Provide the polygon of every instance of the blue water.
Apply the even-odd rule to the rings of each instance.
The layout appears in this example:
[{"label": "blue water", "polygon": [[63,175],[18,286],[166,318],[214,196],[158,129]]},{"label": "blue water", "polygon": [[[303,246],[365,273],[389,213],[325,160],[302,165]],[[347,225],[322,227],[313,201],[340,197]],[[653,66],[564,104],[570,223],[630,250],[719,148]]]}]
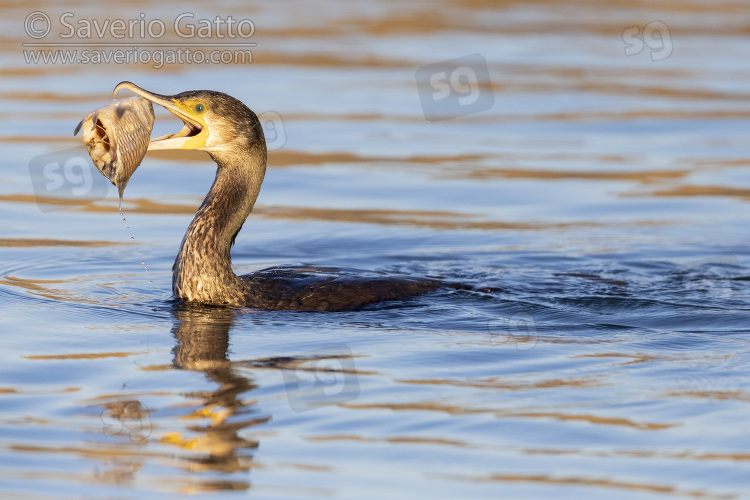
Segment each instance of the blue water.
[{"label": "blue water", "polygon": [[[0,496],[10,498],[178,498],[187,496],[279,498],[750,498],[750,369],[750,276],[748,99],[750,92],[743,2],[633,5],[566,2],[466,6],[365,1],[358,3],[234,5],[221,12],[170,3],[153,6],[39,6],[54,23],[48,41],[63,44],[56,19],[67,10],[82,18],[162,19],[168,26],[181,11],[195,12],[195,20],[230,14],[255,21],[252,65],[25,64],[21,44],[36,41],[22,31],[32,6],[5,5],[0,124],[0,325]],[[432,277],[469,284],[476,290],[441,290],[416,298],[344,313],[280,312],[183,306],[171,298],[171,266],[185,229],[213,178],[214,166],[206,155],[149,154],[125,190],[122,223],[116,190],[91,167],[44,173],[44,165],[88,156],[72,129],[85,114],[109,101],[112,88],[124,79],[165,95],[199,87],[226,91],[266,117],[270,164],[257,205],[235,242],[233,264],[238,275],[274,265],[311,263]],[[478,78],[456,77],[449,103],[433,100],[430,75],[459,72],[456,57]],[[625,55],[634,26],[641,37],[648,25],[658,33],[638,54]],[[179,121],[157,109],[156,135],[178,131]]]}]

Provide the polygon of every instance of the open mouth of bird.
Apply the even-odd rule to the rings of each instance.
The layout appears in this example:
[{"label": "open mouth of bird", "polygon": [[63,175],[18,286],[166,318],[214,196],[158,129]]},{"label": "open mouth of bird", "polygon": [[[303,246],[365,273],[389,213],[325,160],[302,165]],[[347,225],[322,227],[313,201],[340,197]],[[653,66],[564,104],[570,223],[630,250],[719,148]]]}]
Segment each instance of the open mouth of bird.
[{"label": "open mouth of bird", "polygon": [[172,134],[168,134],[152,139],[149,144],[148,150],[165,149],[173,149],[182,147],[187,139],[198,136],[203,131],[203,126],[188,116],[183,114],[179,109],[166,108],[183,121],[183,127],[179,132]]},{"label": "open mouth of bird", "polygon": [[178,132],[151,139],[147,150],[184,149],[198,149],[204,145],[206,137],[202,135],[205,130],[205,125],[185,111],[180,107],[173,96],[167,96],[153,93],[145,90],[129,82],[121,82],[114,90],[115,95],[120,89],[127,89],[148,100],[163,107],[179,118],[183,123],[183,128]]}]

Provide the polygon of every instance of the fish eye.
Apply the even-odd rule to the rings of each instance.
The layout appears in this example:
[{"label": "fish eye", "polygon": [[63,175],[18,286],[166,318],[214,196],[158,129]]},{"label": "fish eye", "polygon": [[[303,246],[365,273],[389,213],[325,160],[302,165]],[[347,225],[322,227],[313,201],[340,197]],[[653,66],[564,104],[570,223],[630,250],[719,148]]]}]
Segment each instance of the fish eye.
[{"label": "fish eye", "polygon": [[200,114],[204,113],[206,111],[206,107],[205,104],[201,103],[199,103],[195,105],[194,108],[195,113]]}]

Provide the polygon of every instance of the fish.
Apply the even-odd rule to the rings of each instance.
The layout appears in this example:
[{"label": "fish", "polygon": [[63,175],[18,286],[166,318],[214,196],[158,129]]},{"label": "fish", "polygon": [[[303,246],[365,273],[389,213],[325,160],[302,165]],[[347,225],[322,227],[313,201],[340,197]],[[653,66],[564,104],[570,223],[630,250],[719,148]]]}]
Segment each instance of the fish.
[{"label": "fish", "polygon": [[108,105],[92,112],[81,121],[74,130],[74,137],[82,130],[82,139],[96,168],[118,188],[121,204],[124,191],[130,178],[141,163],[147,151],[155,118],[152,103],[143,97],[132,97],[113,101]]}]

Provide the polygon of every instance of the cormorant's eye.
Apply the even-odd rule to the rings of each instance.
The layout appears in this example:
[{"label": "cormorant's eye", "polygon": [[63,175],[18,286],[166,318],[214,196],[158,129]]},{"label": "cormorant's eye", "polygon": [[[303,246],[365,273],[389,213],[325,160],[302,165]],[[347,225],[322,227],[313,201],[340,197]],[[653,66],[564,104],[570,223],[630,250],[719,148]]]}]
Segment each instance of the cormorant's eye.
[{"label": "cormorant's eye", "polygon": [[206,111],[206,107],[203,103],[199,103],[195,105],[194,108],[195,113],[200,114],[204,113]]}]

